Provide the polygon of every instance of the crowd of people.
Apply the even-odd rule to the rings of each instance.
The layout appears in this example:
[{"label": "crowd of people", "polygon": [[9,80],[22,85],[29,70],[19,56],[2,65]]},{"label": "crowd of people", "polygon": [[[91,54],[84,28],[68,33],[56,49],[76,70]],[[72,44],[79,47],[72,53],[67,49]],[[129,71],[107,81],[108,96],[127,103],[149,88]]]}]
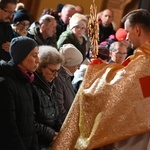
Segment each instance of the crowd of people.
[{"label": "crowd of people", "polygon": [[[144,9],[133,10],[123,17],[122,21],[124,28],[115,29],[113,21],[114,15],[113,11],[109,9],[105,9],[97,14],[97,21],[99,28],[99,32],[97,61],[93,60],[93,55],[88,35],[88,23],[89,15],[84,15],[84,7],[79,5],[65,4],[59,4],[57,10],[49,8],[45,8],[38,19],[31,23],[31,17],[23,3],[19,3],[18,0],[0,0],[0,98],[0,149],[5,150],[75,150],[88,149],[92,150],[96,149],[101,150],[138,150],[150,150],[149,137],[150,139],[149,130],[150,110],[148,110],[149,106],[149,78],[150,74],[148,69],[150,50],[149,46],[150,32],[150,13]],[[119,121],[113,125],[113,120],[106,116],[102,112],[109,114],[107,108],[109,104],[115,119],[115,109],[121,107],[118,111],[123,113],[125,118],[127,113],[134,118],[131,124],[122,117],[118,115]],[[122,122],[119,120],[123,120],[127,126],[126,133],[119,130],[122,126]],[[114,132],[106,132],[110,135],[101,134],[109,125]],[[124,106],[136,109],[124,109],[125,113],[120,110]],[[132,106],[128,105],[129,101],[137,101]],[[139,100],[144,101],[143,106],[139,107]],[[141,115],[136,112],[138,107],[142,111]],[[113,94],[118,91],[118,96]],[[134,124],[134,132],[131,131]],[[118,138],[112,138],[111,134]],[[126,89],[130,94],[126,94]],[[120,125],[120,128],[114,126]],[[139,125],[135,124],[139,121]]]}]

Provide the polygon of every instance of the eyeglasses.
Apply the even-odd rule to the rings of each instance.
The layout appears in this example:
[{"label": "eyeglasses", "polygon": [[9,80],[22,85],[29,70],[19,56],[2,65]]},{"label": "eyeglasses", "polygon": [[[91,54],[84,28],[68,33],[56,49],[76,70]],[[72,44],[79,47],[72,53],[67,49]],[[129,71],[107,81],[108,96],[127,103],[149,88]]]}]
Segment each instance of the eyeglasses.
[{"label": "eyeglasses", "polygon": [[53,75],[59,72],[60,70],[61,69],[55,70],[51,69],[51,68],[46,67]]},{"label": "eyeglasses", "polygon": [[87,29],[85,27],[81,27],[77,25],[78,26],[75,26],[76,29],[85,30]]},{"label": "eyeglasses", "polygon": [[118,53],[113,52],[116,54],[122,55],[126,55],[128,53],[124,52],[116,52]]},{"label": "eyeglasses", "polygon": [[6,10],[3,8],[1,8],[2,10],[11,15],[15,13],[15,11],[12,11]]},{"label": "eyeglasses", "polygon": [[30,23],[19,22],[18,24],[22,25],[24,27],[29,27],[30,25]]}]

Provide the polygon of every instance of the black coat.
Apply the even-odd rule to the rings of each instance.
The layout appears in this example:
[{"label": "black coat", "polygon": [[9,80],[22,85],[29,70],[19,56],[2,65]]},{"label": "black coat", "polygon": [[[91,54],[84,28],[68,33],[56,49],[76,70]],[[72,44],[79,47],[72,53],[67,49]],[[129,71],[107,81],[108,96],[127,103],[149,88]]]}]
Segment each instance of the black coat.
[{"label": "black coat", "polygon": [[69,75],[63,67],[61,67],[58,77],[54,79],[54,82],[56,86],[56,89],[57,95],[56,99],[58,103],[59,109],[61,115],[61,119],[63,122],[70,108],[75,97],[75,93],[71,80],[72,76]]},{"label": "black coat", "polygon": [[13,32],[11,26],[9,22],[6,22],[0,21],[0,60],[6,60],[6,61],[10,60],[10,56],[9,52],[4,51],[2,48],[2,44],[6,42],[10,42],[13,37]]},{"label": "black coat", "polygon": [[107,27],[105,27],[103,26],[101,21],[99,19],[99,45],[101,42],[105,42],[104,41],[109,43],[110,44],[114,42],[115,40],[114,36],[113,38],[108,37],[111,35],[114,35],[115,37],[115,31],[111,22],[110,25]]},{"label": "black coat", "polygon": [[39,72],[35,72],[35,81],[34,79],[32,90],[33,90],[35,111],[36,127],[37,132],[38,136],[39,142],[40,147],[45,146],[50,146],[51,141],[52,142],[55,135],[55,132],[58,132],[60,128],[62,123],[61,122],[59,119],[59,112],[58,105],[56,101],[55,94],[55,88],[53,83],[48,83]]},{"label": "black coat", "polygon": [[37,150],[38,147],[37,138],[34,127],[33,103],[32,94],[29,82],[28,81],[23,74],[18,68],[17,66],[11,66],[11,64],[7,64],[6,62],[1,62],[0,69],[0,122],[0,150]]},{"label": "black coat", "polygon": [[57,22],[56,28],[56,32],[57,40],[58,40],[60,35],[65,31],[66,31],[67,27],[67,23],[66,25],[60,18]]}]

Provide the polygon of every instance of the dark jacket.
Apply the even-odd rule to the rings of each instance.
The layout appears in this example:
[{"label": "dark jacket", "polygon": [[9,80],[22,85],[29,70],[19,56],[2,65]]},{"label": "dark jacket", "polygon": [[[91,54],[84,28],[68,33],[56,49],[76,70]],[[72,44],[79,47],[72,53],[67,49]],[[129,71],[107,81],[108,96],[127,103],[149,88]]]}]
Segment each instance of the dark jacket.
[{"label": "dark jacket", "polygon": [[[115,40],[116,42],[115,35],[115,31],[111,22],[110,25],[108,27],[104,27],[102,24],[101,20],[99,20],[98,24],[99,22],[99,45],[100,43],[106,41],[104,42],[108,42],[108,44],[110,44],[114,42]],[[111,34],[112,36],[113,37],[110,36]]]},{"label": "dark jacket", "polygon": [[14,38],[20,36],[15,30],[12,30],[13,34],[13,36]]},{"label": "dark jacket", "polygon": [[57,40],[58,40],[60,35],[65,31],[66,31],[67,27],[67,23],[66,25],[60,18],[57,22],[56,28],[56,32]]},{"label": "dark jacket", "polygon": [[59,108],[61,115],[61,120],[63,121],[65,118],[71,106],[75,96],[75,92],[73,88],[73,86],[71,80],[71,76],[67,73],[63,67],[61,67],[58,77],[54,79],[54,82],[56,86],[57,97],[56,101],[57,100],[59,107]]},{"label": "dark jacket", "polygon": [[60,48],[61,47],[65,44],[71,43],[72,44],[81,52],[83,56],[83,61],[86,57],[86,42],[87,42],[85,38],[86,37],[81,37],[83,38],[83,42],[82,45],[81,45],[76,37],[70,29],[66,30],[68,31],[63,32],[60,36],[58,41],[57,42],[57,46],[59,50]]},{"label": "dark jacket", "polygon": [[38,45],[49,45],[55,47],[57,47],[56,40],[56,35],[52,36],[53,37],[49,37],[46,39],[45,40],[40,32],[40,26],[38,22],[36,22],[32,24],[28,30],[28,32],[27,36],[33,39],[37,42]]},{"label": "dark jacket", "polygon": [[0,124],[0,149],[3,150],[37,150],[38,147],[37,138],[34,127],[33,105],[31,88],[27,79],[17,66],[13,66],[9,61],[8,65],[5,61],[1,61],[0,68],[0,119],[1,123]]},{"label": "dark jacket", "polygon": [[55,87],[53,83],[48,83],[39,72],[35,72],[35,80],[34,80],[32,89],[33,91],[35,114],[35,118],[36,128],[38,136],[39,142],[40,147],[45,146],[50,146],[51,141],[52,142],[55,135],[55,132],[58,132],[60,128],[62,123],[61,122],[59,119],[59,112],[58,105],[56,101],[56,96]]},{"label": "dark jacket", "polygon": [[10,57],[9,52],[4,51],[2,48],[2,44],[6,42],[10,42],[13,37],[13,34],[11,26],[9,22],[6,22],[0,21],[0,60],[4,60],[9,61],[10,59]]}]

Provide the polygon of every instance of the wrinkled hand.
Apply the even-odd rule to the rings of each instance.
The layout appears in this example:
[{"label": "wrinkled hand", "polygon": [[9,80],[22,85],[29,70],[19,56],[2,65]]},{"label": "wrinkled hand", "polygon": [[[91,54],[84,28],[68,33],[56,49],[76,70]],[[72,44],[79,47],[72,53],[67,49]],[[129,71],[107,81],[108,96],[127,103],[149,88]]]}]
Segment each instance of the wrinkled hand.
[{"label": "wrinkled hand", "polygon": [[2,44],[2,49],[7,52],[9,52],[10,44],[10,42],[6,42]]},{"label": "wrinkled hand", "polygon": [[55,137],[54,135],[53,142],[55,140],[58,134],[58,132],[55,132]]},{"label": "wrinkled hand", "polygon": [[52,142],[50,144],[50,148],[53,144],[53,143],[55,140],[58,134],[58,132],[55,132],[55,135]]}]

